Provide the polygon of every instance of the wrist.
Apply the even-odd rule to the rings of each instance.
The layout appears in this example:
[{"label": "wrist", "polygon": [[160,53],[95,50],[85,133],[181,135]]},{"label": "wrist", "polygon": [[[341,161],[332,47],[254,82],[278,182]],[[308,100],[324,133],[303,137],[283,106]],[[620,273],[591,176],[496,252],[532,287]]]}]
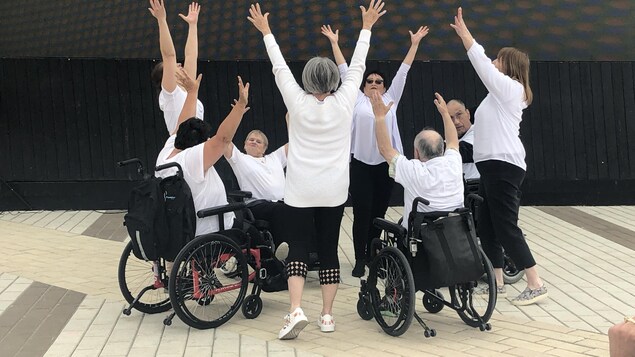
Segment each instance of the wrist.
[{"label": "wrist", "polygon": [[626,323],[630,323],[635,324],[635,317],[631,317],[625,316],[624,318],[624,322]]}]

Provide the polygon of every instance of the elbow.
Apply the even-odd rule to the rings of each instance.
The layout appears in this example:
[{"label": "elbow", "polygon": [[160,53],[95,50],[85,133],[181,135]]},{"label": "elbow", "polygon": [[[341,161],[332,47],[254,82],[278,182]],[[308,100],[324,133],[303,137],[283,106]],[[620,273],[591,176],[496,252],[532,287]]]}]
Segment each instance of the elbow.
[{"label": "elbow", "polygon": [[164,61],[174,59],[175,62],[176,60],[176,52],[172,49],[170,50],[161,50],[162,57]]}]

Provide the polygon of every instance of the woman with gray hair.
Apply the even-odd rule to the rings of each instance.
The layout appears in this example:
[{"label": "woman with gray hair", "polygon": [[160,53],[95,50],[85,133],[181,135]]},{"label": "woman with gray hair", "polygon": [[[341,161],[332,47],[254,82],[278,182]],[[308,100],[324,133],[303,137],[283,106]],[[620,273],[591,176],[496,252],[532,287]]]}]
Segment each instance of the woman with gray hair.
[{"label": "woman with gray hair", "polygon": [[284,198],[288,225],[289,255],[287,259],[287,272],[291,306],[278,339],[294,339],[309,322],[300,307],[305,279],[307,272],[309,227],[316,227],[320,263],[319,278],[322,292],[323,304],[321,315],[317,322],[322,332],[331,332],[335,330],[332,308],[340,279],[340,269],[338,257],[339,232],[344,206],[348,196],[350,135],[353,110],[357,96],[357,88],[363,77],[372,27],[385,12],[383,0],[371,0],[368,10],[361,6],[363,25],[347,76],[338,90],[340,76],[337,66],[328,58],[314,57],[305,65],[302,76],[304,91],[296,82],[272,34],[268,21],[269,13],[262,14],[259,4],[251,5],[248,19],[263,35],[266,48],[273,67],[276,82],[289,113],[288,131],[289,137],[288,164]]}]

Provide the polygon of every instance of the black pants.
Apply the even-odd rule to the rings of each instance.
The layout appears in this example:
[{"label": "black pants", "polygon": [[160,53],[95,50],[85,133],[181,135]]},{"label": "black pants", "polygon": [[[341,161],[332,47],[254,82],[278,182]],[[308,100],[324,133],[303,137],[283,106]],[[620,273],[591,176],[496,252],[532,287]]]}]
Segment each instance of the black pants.
[{"label": "black pants", "polygon": [[377,165],[369,165],[353,158],[352,157],[350,165],[350,184],[349,191],[351,195],[353,208],[353,229],[352,227],[355,257],[355,261],[366,261],[369,257],[369,247],[372,240],[379,237],[381,231],[373,226],[373,219],[376,217],[384,217],[388,206],[394,184],[394,180],[388,175],[388,169],[389,165],[385,162]]},{"label": "black pants", "polygon": [[492,263],[494,268],[503,268],[504,264],[503,247],[519,269],[531,268],[536,264],[521,230],[518,226],[518,218],[520,203],[520,188],[525,176],[525,171],[515,165],[506,162],[495,160],[489,160],[475,164],[481,175],[478,194],[484,198],[484,202],[478,208],[478,233],[484,251]]},{"label": "black pants", "polygon": [[334,207],[319,207],[299,208],[290,206],[285,204],[286,228],[286,236],[289,247],[289,254],[286,262],[298,262],[309,263],[309,254],[312,235],[314,231],[318,255],[320,263],[320,270],[335,269],[339,269],[338,247],[340,226],[344,209],[344,204]]},{"label": "black pants", "polygon": [[276,246],[279,246],[281,243],[286,241],[286,231],[285,227],[286,221],[284,206],[284,203],[280,201],[274,202],[266,200],[259,200],[249,204],[248,207],[251,211],[255,219],[267,221],[269,224],[269,231],[272,235]]}]

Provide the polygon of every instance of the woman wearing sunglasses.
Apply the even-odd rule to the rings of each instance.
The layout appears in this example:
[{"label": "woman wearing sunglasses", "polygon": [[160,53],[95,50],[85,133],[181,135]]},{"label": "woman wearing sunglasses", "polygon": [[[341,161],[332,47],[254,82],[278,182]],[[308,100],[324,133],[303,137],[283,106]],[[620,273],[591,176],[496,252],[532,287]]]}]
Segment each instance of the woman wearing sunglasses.
[{"label": "woman wearing sunglasses", "polygon": [[[352,134],[351,141],[350,184],[349,190],[352,200],[354,218],[353,223],[353,237],[356,263],[352,272],[353,277],[361,277],[365,275],[365,265],[370,256],[369,247],[372,240],[379,237],[381,231],[373,226],[373,218],[378,217],[384,217],[390,200],[394,180],[388,176],[388,164],[379,152],[375,138],[374,117],[370,98],[374,92],[378,91],[382,96],[384,103],[395,102],[386,116],[386,122],[393,147],[403,154],[403,148],[397,123],[396,111],[405,86],[407,75],[414,59],[421,39],[427,35],[429,30],[427,26],[420,27],[416,33],[410,31],[411,45],[404,60],[392,81],[392,85],[388,88],[385,77],[381,72],[374,70],[367,72],[358,95],[353,114]],[[338,29],[334,33],[329,25],[321,27],[322,32],[329,40],[343,81],[348,70],[347,64],[338,44]]]}]

